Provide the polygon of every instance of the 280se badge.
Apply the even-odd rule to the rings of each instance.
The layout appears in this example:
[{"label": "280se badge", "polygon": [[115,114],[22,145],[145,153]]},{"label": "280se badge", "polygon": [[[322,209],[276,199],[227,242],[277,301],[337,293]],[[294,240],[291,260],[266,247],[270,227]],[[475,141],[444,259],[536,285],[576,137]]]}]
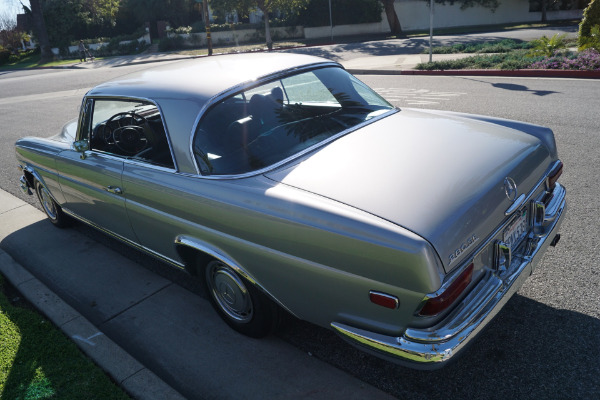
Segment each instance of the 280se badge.
[{"label": "280se badge", "polygon": [[[238,331],[256,338],[268,334],[281,311],[334,330],[348,341],[378,355],[419,368],[434,368],[443,365],[470,342],[530,275],[548,246],[555,243],[565,208],[565,190],[557,181],[562,171],[552,130],[519,122],[448,112],[395,108],[336,63],[320,58],[287,54],[260,54],[211,57],[150,69],[97,86],[85,95],[78,120],[67,123],[60,134],[50,138],[23,138],[16,143],[17,158],[23,173],[20,184],[25,193],[36,192],[51,223],[62,227],[75,217],[202,279],[212,304],[225,322]],[[504,178],[511,177],[520,196],[506,197]]]}]

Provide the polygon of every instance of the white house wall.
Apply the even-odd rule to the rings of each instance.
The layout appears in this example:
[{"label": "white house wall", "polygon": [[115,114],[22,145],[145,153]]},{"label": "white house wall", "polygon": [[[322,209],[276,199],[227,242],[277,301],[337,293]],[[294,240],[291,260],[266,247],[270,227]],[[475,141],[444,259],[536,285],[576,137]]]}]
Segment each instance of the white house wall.
[{"label": "white house wall", "polygon": [[[449,5],[434,4],[434,28],[444,28],[465,26],[488,25],[537,21],[541,20],[541,12],[529,12],[529,0],[500,0],[500,6],[493,12],[488,8],[476,6],[461,10],[459,4]],[[394,5],[402,27],[403,31],[428,30],[430,22],[430,9],[427,2],[420,0],[396,0]],[[547,13],[548,20],[556,20],[576,18],[582,18],[582,10],[572,10],[568,11],[552,11]],[[385,21],[385,12],[382,17]]]}]

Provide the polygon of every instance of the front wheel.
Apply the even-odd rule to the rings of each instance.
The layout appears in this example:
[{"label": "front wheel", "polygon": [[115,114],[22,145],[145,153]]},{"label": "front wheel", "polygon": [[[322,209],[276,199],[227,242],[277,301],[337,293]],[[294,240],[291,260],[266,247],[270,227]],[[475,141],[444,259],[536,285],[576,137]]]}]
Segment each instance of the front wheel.
[{"label": "front wheel", "polygon": [[62,228],[67,226],[69,222],[69,217],[65,214],[61,208],[54,200],[51,196],[47,188],[40,183],[37,179],[35,182],[35,190],[43,210],[47,216],[51,223],[58,227]]},{"label": "front wheel", "polygon": [[236,272],[233,268],[218,260],[212,260],[204,267],[204,271],[199,270],[199,276],[203,278],[203,282],[208,294],[211,304],[223,320],[233,329],[245,335],[256,338],[264,337],[272,331],[278,319],[278,310],[275,304]]}]

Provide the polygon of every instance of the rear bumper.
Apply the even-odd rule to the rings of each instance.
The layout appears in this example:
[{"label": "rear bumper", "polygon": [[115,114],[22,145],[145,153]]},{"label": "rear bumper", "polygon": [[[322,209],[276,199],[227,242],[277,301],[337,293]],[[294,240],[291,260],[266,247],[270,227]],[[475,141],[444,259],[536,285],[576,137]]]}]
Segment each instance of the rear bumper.
[{"label": "rear bumper", "polygon": [[554,197],[546,215],[548,223],[543,231],[529,237],[524,243],[522,254],[515,255],[508,270],[501,274],[490,270],[452,312],[434,327],[421,329],[409,328],[399,337],[383,335],[335,322],[331,324],[332,328],[346,340],[355,345],[384,358],[416,369],[435,369],[443,366],[464,349],[493,318],[532,273],[548,247],[553,243],[562,222],[566,206],[565,189],[557,183],[554,193]]}]

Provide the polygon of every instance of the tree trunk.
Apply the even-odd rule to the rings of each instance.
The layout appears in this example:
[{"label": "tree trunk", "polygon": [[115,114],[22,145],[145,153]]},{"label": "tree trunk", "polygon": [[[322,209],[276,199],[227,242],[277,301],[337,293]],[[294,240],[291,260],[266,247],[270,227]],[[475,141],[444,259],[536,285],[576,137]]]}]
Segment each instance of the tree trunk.
[{"label": "tree trunk", "polygon": [[203,0],[203,13],[205,25],[207,43],[208,55],[211,57],[213,53],[212,42],[210,27],[210,20],[208,8],[208,2],[207,0]]},{"label": "tree trunk", "polygon": [[541,22],[547,22],[547,0],[541,0]]},{"label": "tree trunk", "polygon": [[397,35],[402,35],[402,30],[394,5],[394,0],[380,0],[383,4],[386,15],[390,29],[391,33]]},{"label": "tree trunk", "polygon": [[40,0],[30,0],[30,5],[31,9],[34,28],[36,32],[37,40],[38,40],[41,52],[41,57],[40,64],[46,63],[51,61],[54,59],[54,55],[51,50],[45,23],[44,19]]},{"label": "tree trunk", "polygon": [[262,11],[264,15],[263,16],[265,24],[265,33],[266,43],[269,51],[273,50],[273,44],[271,36],[269,21],[269,14],[264,0],[258,0],[257,3],[258,8]]}]

